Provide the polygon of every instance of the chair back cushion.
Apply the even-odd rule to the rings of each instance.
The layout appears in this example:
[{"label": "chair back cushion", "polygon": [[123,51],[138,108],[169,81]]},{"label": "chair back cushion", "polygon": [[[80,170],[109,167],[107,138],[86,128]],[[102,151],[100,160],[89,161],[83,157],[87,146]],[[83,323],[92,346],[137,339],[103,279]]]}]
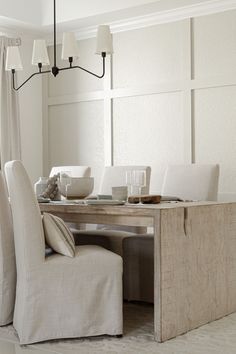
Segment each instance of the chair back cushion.
[{"label": "chair back cushion", "polygon": [[73,257],[75,256],[75,244],[73,235],[62,219],[58,217],[48,213],[44,213],[43,218],[43,223],[46,243],[56,252],[66,256]]},{"label": "chair back cushion", "polygon": [[104,168],[103,176],[101,182],[99,194],[112,194],[112,187],[117,186],[125,186],[126,184],[126,171],[143,170],[147,171],[146,172],[146,186],[142,188],[142,194],[148,194],[149,192],[151,169],[149,166],[108,166]]},{"label": "chair back cushion", "polygon": [[165,174],[162,191],[162,196],[175,196],[185,200],[216,201],[218,192],[219,170],[219,165],[210,165],[190,164],[188,165],[172,165],[168,166]]},{"label": "chair back cushion", "polygon": [[39,207],[31,182],[21,161],[10,161],[5,164],[5,171],[9,194],[13,220],[14,236],[16,258],[17,272],[20,277],[22,272],[28,273],[32,267],[35,268],[45,260],[45,242],[41,215]]},{"label": "chair back cushion", "polygon": [[91,175],[91,168],[88,166],[55,166],[57,167],[52,167],[50,174],[50,178],[51,177],[54,175],[64,171],[71,171],[71,177],[90,177]]},{"label": "chair back cushion", "polygon": [[15,259],[14,240],[12,219],[10,207],[8,199],[8,195],[2,173],[0,171],[0,325],[6,325],[12,322],[13,318],[14,305],[15,301],[16,279],[16,268]]},{"label": "chair back cushion", "polygon": [[[126,186],[126,171],[142,170],[146,170],[146,186],[142,188],[141,193],[144,194],[148,194],[150,185],[151,169],[149,166],[108,166],[104,168],[103,176],[100,187],[100,194],[107,194],[112,195],[112,187],[117,186]],[[146,233],[146,227],[127,226],[105,225],[98,225],[97,228],[99,230],[115,230],[128,232],[135,233]]]}]

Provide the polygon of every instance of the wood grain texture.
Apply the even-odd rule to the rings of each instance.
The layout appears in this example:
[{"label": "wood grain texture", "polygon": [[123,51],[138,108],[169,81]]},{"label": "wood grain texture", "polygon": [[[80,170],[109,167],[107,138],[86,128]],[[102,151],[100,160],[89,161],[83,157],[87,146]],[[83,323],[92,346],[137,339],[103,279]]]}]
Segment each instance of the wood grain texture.
[{"label": "wood grain texture", "polygon": [[146,208],[135,206],[132,207],[128,206],[105,206],[85,205],[61,204],[56,204],[50,203],[48,204],[40,204],[41,212],[46,212],[54,214],[62,218],[66,221],[71,222],[83,223],[102,224],[122,225],[135,226],[153,226],[153,217],[156,211],[151,209],[146,210]]},{"label": "wood grain texture", "polygon": [[161,310],[162,326],[160,341],[171,338],[236,311],[236,204],[217,205],[193,207],[187,208],[179,208],[161,211],[161,302],[162,306]]},{"label": "wood grain texture", "polygon": [[161,261],[161,234],[160,211],[156,214],[154,218],[154,336],[155,340],[160,341],[161,341],[162,335],[162,316],[161,312],[162,306],[162,298],[161,293],[162,289],[161,280],[162,282],[161,273],[161,268],[162,270]]}]

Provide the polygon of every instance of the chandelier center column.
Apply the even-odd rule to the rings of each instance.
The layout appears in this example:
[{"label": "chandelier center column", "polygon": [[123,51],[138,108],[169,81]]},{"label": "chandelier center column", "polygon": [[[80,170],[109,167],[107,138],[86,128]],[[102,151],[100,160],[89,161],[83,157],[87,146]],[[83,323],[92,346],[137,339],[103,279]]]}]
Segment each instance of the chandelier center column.
[{"label": "chandelier center column", "polygon": [[54,0],[54,65],[51,70],[53,75],[54,75],[55,78],[58,75],[59,71],[59,70],[56,63],[56,53],[57,55],[56,46],[56,0]]}]

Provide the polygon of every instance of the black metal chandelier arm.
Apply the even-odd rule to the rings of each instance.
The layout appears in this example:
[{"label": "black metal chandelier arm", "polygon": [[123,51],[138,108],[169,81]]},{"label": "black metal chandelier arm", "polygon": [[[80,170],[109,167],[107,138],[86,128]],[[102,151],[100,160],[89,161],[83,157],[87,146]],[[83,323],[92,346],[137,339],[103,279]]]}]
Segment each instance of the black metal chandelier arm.
[{"label": "black metal chandelier arm", "polygon": [[98,78],[103,78],[105,74],[105,56],[102,56],[103,62],[103,71],[101,75],[99,75],[91,71],[80,66],[75,65],[75,66],[72,65],[68,67],[62,68],[57,69],[60,71],[68,70],[76,68],[80,69]]},{"label": "black metal chandelier arm", "polygon": [[37,72],[34,73],[25,80],[20,86],[16,88],[15,85],[15,70],[12,70],[12,78],[13,88],[16,92],[17,91],[23,86],[33,77],[40,74],[48,73],[52,72],[50,70]]},{"label": "black metal chandelier arm", "polygon": [[99,75],[92,72],[80,66],[74,66],[74,68],[77,68],[82,70],[98,78],[103,78],[105,74],[105,68],[104,66],[102,75]]}]

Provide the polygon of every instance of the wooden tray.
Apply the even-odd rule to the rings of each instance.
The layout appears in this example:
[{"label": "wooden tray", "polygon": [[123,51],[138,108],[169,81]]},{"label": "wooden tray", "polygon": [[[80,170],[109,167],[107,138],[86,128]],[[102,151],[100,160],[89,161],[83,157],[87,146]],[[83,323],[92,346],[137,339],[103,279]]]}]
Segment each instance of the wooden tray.
[{"label": "wooden tray", "polygon": [[[144,204],[156,204],[160,203],[161,199],[161,196],[159,195],[142,195],[141,198],[141,202]],[[128,203],[139,203],[140,197],[139,195],[133,195],[128,197]]]}]

